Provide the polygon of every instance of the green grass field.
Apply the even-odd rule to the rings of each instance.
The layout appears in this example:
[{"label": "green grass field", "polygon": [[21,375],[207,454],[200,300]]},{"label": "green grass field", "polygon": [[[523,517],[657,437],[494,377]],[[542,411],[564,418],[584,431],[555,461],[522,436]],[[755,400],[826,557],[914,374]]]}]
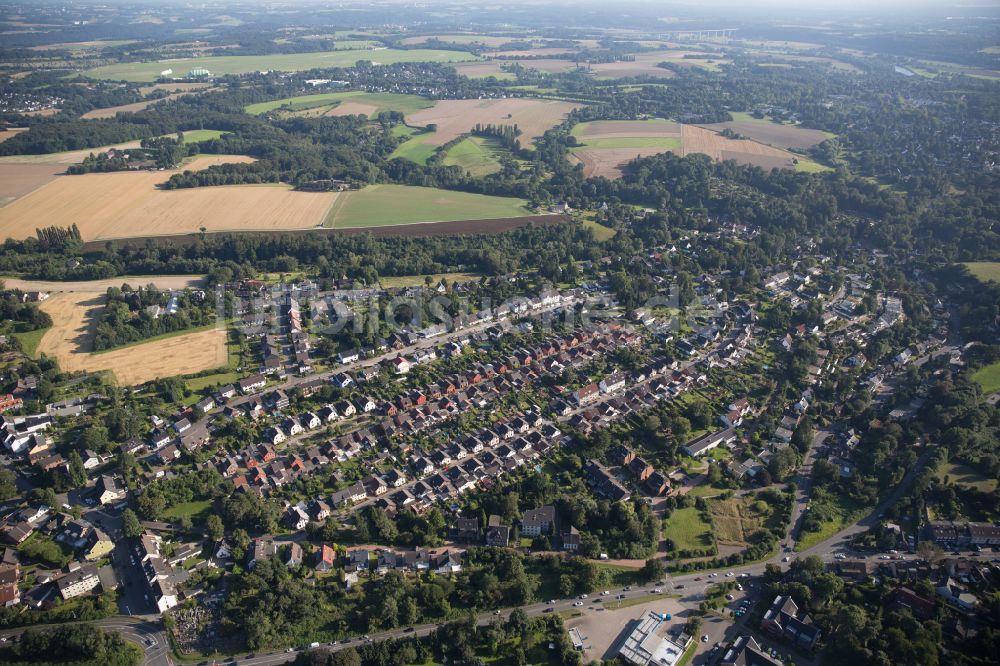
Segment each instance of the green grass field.
[{"label": "green grass field", "polygon": [[204,501],[196,501],[181,503],[175,505],[163,511],[162,516],[165,520],[179,519],[185,516],[195,518],[209,511],[212,506],[212,501],[206,500]]},{"label": "green grass field", "polygon": [[979,280],[983,282],[993,281],[1000,282],[1000,262],[968,262],[964,264],[972,275]]},{"label": "green grass field", "polygon": [[[379,277],[379,283],[384,288],[397,288],[415,286],[424,286],[426,283],[426,275],[416,275],[412,276],[401,276]],[[441,279],[446,279],[449,283],[475,281],[479,280],[481,275],[473,273],[441,273],[430,275],[432,285],[437,285]]]},{"label": "green grass field", "polygon": [[673,541],[676,550],[684,550],[703,549],[712,544],[712,531],[710,526],[702,520],[699,510],[694,507],[690,507],[674,510],[665,522],[664,531],[664,536]]},{"label": "green grass field", "polygon": [[984,475],[979,471],[969,466],[955,463],[944,463],[937,471],[937,478],[943,481],[947,477],[950,482],[959,485],[974,488],[980,492],[989,493],[995,492],[998,486],[997,479],[992,479]]},{"label": "green grass field", "polygon": [[338,228],[379,227],[405,224],[521,217],[531,215],[524,200],[513,198],[491,196],[429,188],[382,184],[369,186],[363,189],[339,195],[328,214],[323,226]]},{"label": "green grass field", "polygon": [[1000,390],[1000,362],[983,367],[973,374],[972,379],[980,384],[985,394]]},{"label": "green grass field", "polygon": [[425,141],[431,133],[425,132],[418,132],[413,134],[411,138],[398,146],[389,156],[390,159],[399,158],[406,159],[421,164],[426,164],[427,160],[436,153],[438,146],[432,143],[426,143]]},{"label": "green grass field", "polygon": [[602,225],[592,220],[582,220],[582,225],[586,228],[591,229],[597,241],[601,242],[612,239],[616,232],[608,227]]},{"label": "green grass field", "polygon": [[184,144],[188,144],[218,138],[227,133],[219,130],[205,129],[200,129],[198,130],[190,130],[183,132]]},{"label": "green grass field", "polygon": [[193,392],[198,392],[206,388],[234,382],[240,378],[240,373],[234,371],[232,372],[224,372],[197,377],[186,380],[186,384],[189,390]]},{"label": "green grass field", "polygon": [[37,353],[38,346],[43,336],[47,332],[48,328],[44,328],[33,331],[25,332],[17,332],[12,335],[19,340],[23,351],[28,357],[35,358]]},{"label": "green grass field", "polygon": [[458,166],[474,176],[482,176],[500,171],[501,167],[498,157],[504,153],[503,149],[496,140],[480,137],[468,137],[449,149],[443,161],[444,166]]},{"label": "green grass field", "polygon": [[134,82],[155,81],[165,69],[175,69],[172,76],[183,77],[194,68],[208,69],[212,75],[239,74],[270,70],[281,71],[300,71],[315,68],[351,66],[361,59],[384,65],[406,62],[456,62],[480,60],[477,56],[466,52],[427,49],[401,50],[397,49],[352,49],[348,50],[245,56],[216,56],[149,62],[122,63],[103,66],[87,70],[84,74],[92,79],[119,80]]},{"label": "green grass field", "polygon": [[276,109],[286,109],[296,111],[326,106],[333,107],[345,101],[367,104],[378,107],[378,112],[392,110],[407,114],[433,106],[436,101],[415,95],[388,93],[369,93],[362,91],[348,91],[342,92],[324,93],[287,98],[249,105],[244,109],[248,114],[257,115]]}]

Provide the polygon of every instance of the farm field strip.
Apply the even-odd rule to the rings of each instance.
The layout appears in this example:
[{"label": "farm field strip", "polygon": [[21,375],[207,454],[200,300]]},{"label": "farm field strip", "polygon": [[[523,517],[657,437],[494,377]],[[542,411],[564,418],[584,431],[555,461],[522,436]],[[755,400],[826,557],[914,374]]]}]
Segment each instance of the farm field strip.
[{"label": "farm field strip", "polygon": [[350,115],[344,112],[333,113],[350,104],[374,108],[376,111],[393,110],[409,113],[433,106],[435,101],[415,95],[388,93],[369,93],[362,91],[347,91],[343,92],[320,93],[258,103],[247,106],[244,111],[254,116],[277,109],[287,109],[291,111],[305,110],[327,106],[332,107],[326,115]]},{"label": "farm field strip", "polygon": [[242,74],[266,70],[285,71],[298,71],[316,68],[351,66],[361,59],[385,65],[406,62],[433,62],[444,63],[480,60],[478,56],[464,52],[428,49],[405,50],[382,48],[373,48],[252,56],[216,56],[170,59],[153,62],[138,62],[107,65],[88,70],[83,74],[95,79],[151,82],[158,78],[161,72],[178,67],[176,74],[182,76],[192,69],[203,68],[216,75],[227,74]]},{"label": "farm field strip", "polygon": [[[281,185],[250,185],[161,190],[156,187],[169,177],[169,172],[120,172],[59,177],[0,210],[0,237],[19,239],[34,235],[38,221],[65,227],[76,222],[85,240],[171,235],[212,231],[303,229],[318,226],[337,197],[336,193],[295,192]],[[250,160],[229,156],[204,156],[196,159],[185,167],[194,170],[221,163]]]},{"label": "farm field strip", "polygon": [[36,352],[57,358],[63,371],[112,372],[121,383],[129,385],[143,383],[159,377],[193,373],[225,365],[228,359],[226,344],[226,330],[222,328],[181,335],[158,341],[138,344],[98,354],[91,353],[94,328],[99,320],[104,299],[91,293],[55,293],[39,306],[52,317],[53,325],[41,339]]},{"label": "farm field strip", "polygon": [[344,193],[334,202],[323,226],[337,228],[360,228],[456,221],[498,219],[531,216],[524,200],[428,188],[384,184],[369,186],[361,190]]}]

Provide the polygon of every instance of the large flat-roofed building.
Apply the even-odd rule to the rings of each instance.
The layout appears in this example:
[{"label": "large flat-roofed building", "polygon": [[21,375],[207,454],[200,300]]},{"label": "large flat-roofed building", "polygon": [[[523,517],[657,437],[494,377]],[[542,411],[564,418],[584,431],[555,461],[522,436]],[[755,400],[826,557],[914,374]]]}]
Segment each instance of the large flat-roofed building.
[{"label": "large flat-roofed building", "polygon": [[926,535],[937,544],[948,547],[1000,545],[1000,527],[989,523],[973,522],[932,521],[928,523],[925,529]]},{"label": "large flat-roofed building", "polygon": [[665,616],[654,612],[650,612],[637,621],[635,625],[620,647],[618,653],[626,662],[639,666],[646,666],[653,664],[664,666],[672,666],[678,662],[692,639],[684,633],[675,638],[665,636],[662,630],[666,620]]},{"label": "large flat-roofed building", "polygon": [[684,452],[693,457],[698,457],[721,445],[726,445],[736,440],[736,433],[731,427],[723,430],[714,432],[707,433],[686,443],[682,448]]}]

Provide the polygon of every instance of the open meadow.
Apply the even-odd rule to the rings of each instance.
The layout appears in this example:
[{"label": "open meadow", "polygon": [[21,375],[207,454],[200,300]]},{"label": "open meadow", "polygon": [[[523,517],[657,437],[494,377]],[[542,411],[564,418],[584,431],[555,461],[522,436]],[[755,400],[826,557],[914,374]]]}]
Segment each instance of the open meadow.
[{"label": "open meadow", "polygon": [[157,378],[198,372],[225,365],[228,360],[225,329],[221,328],[177,335],[164,339],[120,348],[97,354],[92,353],[93,332],[103,308],[103,296],[85,292],[53,294],[39,306],[52,317],[53,325],[43,335],[36,352],[58,359],[62,371],[112,372],[120,383],[131,385],[143,383]]},{"label": "open meadow", "polygon": [[445,63],[478,60],[477,56],[467,52],[427,49],[404,50],[381,48],[370,48],[312,52],[245,56],[214,56],[191,58],[168,59],[159,61],[122,63],[102,66],[87,70],[84,74],[92,79],[152,82],[159,78],[162,71],[174,69],[172,76],[183,77],[192,69],[201,68],[209,70],[213,75],[240,74],[269,70],[280,71],[299,71],[318,68],[353,66],[360,59],[382,64],[394,64],[404,62],[438,62]]},{"label": "open meadow", "polygon": [[500,171],[501,167],[499,159],[505,152],[496,140],[483,137],[472,136],[463,140],[448,150],[442,163],[446,166],[457,166],[474,176],[482,176]]},{"label": "open meadow", "polygon": [[367,186],[363,189],[340,194],[331,208],[324,226],[336,228],[359,228],[469,220],[484,220],[523,217],[531,215],[524,200],[504,197],[499,197],[429,188],[383,184]]},{"label": "open meadow", "polygon": [[159,103],[199,93],[195,91],[184,91],[170,94],[164,97],[142,101],[134,103],[105,108],[93,109],[85,113],[80,117],[83,119],[92,119],[111,118],[115,117],[117,113],[133,113],[144,110]]}]

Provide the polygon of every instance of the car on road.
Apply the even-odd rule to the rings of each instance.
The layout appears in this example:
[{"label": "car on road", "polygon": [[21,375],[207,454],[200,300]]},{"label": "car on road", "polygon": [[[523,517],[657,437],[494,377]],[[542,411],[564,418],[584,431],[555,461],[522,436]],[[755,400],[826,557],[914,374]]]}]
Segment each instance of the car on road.
[{"label": "car on road", "polygon": [[548,607],[543,610],[544,613],[552,613],[554,610],[554,608],[552,607]]},{"label": "car on road", "polygon": [[683,589],[684,587],[684,585],[682,584],[678,584],[674,586],[674,589]]},{"label": "car on road", "polygon": [[702,580],[702,578],[700,577],[695,577],[694,580],[696,582],[698,582]]},{"label": "car on road", "polygon": [[588,597],[588,595],[586,594],[582,594],[578,597],[581,599],[587,599]]},{"label": "car on road", "polygon": [[651,590],[651,593],[655,594],[662,593],[662,589],[660,588],[655,588]]},{"label": "car on road", "polygon": [[608,590],[604,590],[601,594],[603,595],[601,596],[607,596],[610,594]]},{"label": "car on road", "polygon": [[404,633],[410,633],[415,631],[414,627],[411,626],[404,629]]},{"label": "car on road", "polygon": [[582,601],[577,601],[573,603],[573,606],[578,607],[584,606]]},{"label": "car on road", "polygon": [[709,642],[708,641],[708,636],[707,634],[703,634],[701,638],[701,641],[705,643]]},{"label": "car on road", "polygon": [[846,555],[845,555],[842,553],[837,553],[835,556],[835,558],[839,560],[843,560],[846,559]]}]

